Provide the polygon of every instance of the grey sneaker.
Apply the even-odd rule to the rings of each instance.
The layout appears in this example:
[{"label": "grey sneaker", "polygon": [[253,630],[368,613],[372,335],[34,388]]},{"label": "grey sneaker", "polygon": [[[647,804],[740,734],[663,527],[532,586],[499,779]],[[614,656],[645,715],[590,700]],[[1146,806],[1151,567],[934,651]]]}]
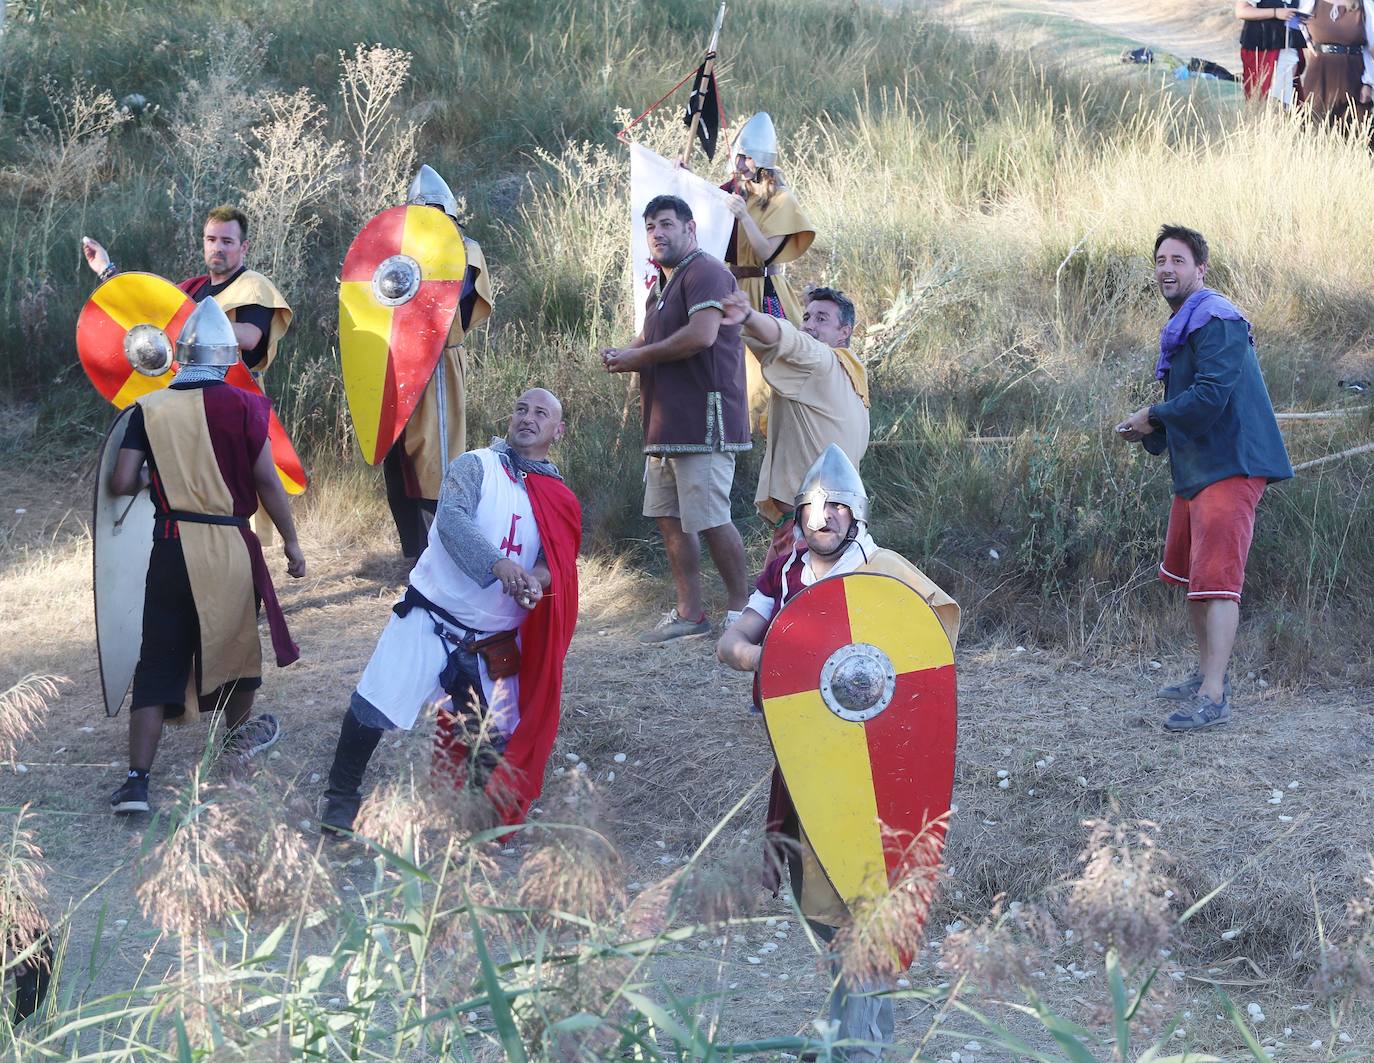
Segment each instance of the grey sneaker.
[{"label": "grey sneaker", "polygon": [[280,736],[280,728],[277,719],[272,714],[260,714],[247,720],[227,737],[225,747],[226,753],[235,756],[242,761],[247,761],[276,743]]},{"label": "grey sneaker", "polygon": [[1164,723],[1165,729],[1171,731],[1186,731],[1202,729],[1227,723],[1230,717],[1229,697],[1224,695],[1220,703],[1214,702],[1202,695],[1196,694],[1191,700],[1168,717]]},{"label": "grey sneaker", "polygon": [[[1199,671],[1195,670],[1187,679],[1169,686],[1164,687],[1157,691],[1156,697],[1160,699],[1180,701],[1190,701],[1197,695],[1202,683],[1202,677]],[[1231,682],[1228,673],[1224,678],[1224,700],[1229,701],[1231,694]]]},{"label": "grey sneaker", "polygon": [[640,642],[648,644],[659,644],[682,638],[694,638],[710,634],[711,624],[705,614],[696,622],[682,618],[674,607],[654,628],[638,637]]}]

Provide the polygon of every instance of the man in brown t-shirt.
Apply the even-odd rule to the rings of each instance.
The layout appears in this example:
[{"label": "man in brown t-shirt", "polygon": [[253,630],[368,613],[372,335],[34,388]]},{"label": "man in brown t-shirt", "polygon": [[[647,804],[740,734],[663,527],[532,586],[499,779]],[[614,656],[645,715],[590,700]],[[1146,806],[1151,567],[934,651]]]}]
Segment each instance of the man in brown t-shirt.
[{"label": "man in brown t-shirt", "polygon": [[661,274],[649,296],[643,330],[628,347],[602,349],[603,363],[609,373],[639,372],[646,463],[644,515],[656,518],[664,540],[676,587],[677,605],[642,640],[653,643],[708,634],[712,629],[702,604],[699,533],[704,537],[727,592],[727,626],[743,609],[749,596],[743,543],[730,518],[730,496],[736,452],[751,449],[740,326],[722,324],[724,298],[738,286],[725,265],[699,248],[691,208],[681,198],[664,195],[652,199],[643,213],[649,245]]}]

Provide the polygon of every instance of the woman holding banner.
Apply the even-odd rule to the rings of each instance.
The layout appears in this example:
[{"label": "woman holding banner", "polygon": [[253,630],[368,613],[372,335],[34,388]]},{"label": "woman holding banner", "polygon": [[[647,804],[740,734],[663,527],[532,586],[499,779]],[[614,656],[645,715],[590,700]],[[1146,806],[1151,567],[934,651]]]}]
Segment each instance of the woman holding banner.
[{"label": "woman holding banner", "polygon": [[[777,166],[777,134],[771,118],[765,111],[751,117],[736,137],[732,150],[732,178],[722,189],[731,193],[730,209],[736,220],[725,260],[754,309],[801,327],[802,307],[784,280],[784,265],[804,255],[814,241],[816,233],[787,187]],[[768,388],[762,377],[756,356],[746,359],[750,407],[756,419],[767,403]]]}]

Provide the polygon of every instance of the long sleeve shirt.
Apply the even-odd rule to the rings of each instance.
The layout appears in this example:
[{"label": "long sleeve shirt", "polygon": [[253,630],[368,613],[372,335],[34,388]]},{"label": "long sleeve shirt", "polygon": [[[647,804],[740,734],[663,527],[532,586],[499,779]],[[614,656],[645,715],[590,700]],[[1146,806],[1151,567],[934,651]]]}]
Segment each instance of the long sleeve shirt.
[{"label": "long sleeve shirt", "polygon": [[1174,494],[1189,500],[1210,484],[1235,476],[1265,477],[1271,482],[1291,478],[1293,472],[1245,321],[1214,319],[1192,333],[1174,355],[1165,382],[1165,401],[1150,407],[1150,415],[1159,427],[1141,441],[1147,451],[1154,454],[1169,453]]}]

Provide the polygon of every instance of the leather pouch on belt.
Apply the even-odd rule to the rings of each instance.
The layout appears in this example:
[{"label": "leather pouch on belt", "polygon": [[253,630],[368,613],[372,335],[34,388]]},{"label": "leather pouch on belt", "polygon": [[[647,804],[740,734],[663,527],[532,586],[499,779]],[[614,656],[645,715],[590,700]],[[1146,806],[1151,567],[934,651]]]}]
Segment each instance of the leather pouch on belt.
[{"label": "leather pouch on belt", "polygon": [[512,630],[495,634],[475,642],[472,646],[486,664],[489,676],[494,680],[517,676],[520,665],[520,652],[516,639],[518,631]]}]

